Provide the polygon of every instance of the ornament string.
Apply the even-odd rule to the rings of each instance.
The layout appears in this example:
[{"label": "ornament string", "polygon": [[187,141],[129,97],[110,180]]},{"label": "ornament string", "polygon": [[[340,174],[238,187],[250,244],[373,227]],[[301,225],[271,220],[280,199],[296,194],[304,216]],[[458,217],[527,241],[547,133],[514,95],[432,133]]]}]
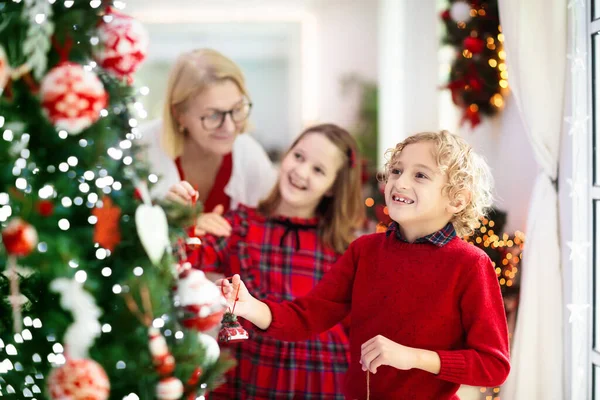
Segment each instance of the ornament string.
[{"label": "ornament string", "polygon": [[138,320],[145,326],[150,327],[152,322],[152,307],[148,288],[145,285],[140,288],[140,293],[142,300],[143,313],[139,308],[137,304],[133,298],[130,293],[125,294],[125,301],[127,306],[131,313],[135,315]]},{"label": "ornament string", "polygon": [[[240,285],[238,285],[238,288],[235,297],[233,305],[233,308],[229,308],[229,305],[228,308],[230,313],[233,314],[234,314],[236,304],[239,299],[239,295]],[[226,298],[224,291],[224,284],[225,280],[228,280],[234,278],[232,277],[227,277],[223,279],[221,283],[221,291],[224,297],[225,296]]]},{"label": "ornament string", "polygon": [[10,303],[12,307],[13,321],[13,329],[15,333],[20,333],[22,330],[21,295],[20,297],[19,278],[17,270],[17,266],[16,257],[12,255],[8,257],[8,268],[10,279]]},{"label": "ornament string", "polygon": [[67,36],[63,45],[61,46],[58,42],[54,36],[53,36],[51,40],[54,47],[59,56],[59,63],[63,63],[68,61],[68,57],[73,45],[73,41],[71,37]]},{"label": "ornament string", "polygon": [[367,394],[367,400],[371,399],[370,398],[370,373],[367,369],[366,376]]}]

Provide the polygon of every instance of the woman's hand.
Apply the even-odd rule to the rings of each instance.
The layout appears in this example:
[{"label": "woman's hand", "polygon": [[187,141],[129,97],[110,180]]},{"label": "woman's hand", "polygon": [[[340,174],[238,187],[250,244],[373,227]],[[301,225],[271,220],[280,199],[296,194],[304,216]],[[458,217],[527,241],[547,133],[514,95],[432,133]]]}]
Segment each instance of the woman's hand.
[{"label": "woman's hand", "polygon": [[184,205],[192,205],[199,198],[199,193],[186,181],[180,181],[170,187],[168,192],[165,198],[170,201],[178,203]]}]

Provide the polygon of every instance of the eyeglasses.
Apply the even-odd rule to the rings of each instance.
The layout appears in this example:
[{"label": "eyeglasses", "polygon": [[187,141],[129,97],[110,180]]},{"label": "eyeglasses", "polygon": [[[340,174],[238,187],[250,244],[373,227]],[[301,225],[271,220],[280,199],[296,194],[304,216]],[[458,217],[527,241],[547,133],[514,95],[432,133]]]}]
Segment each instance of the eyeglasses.
[{"label": "eyeglasses", "polygon": [[200,117],[201,122],[204,129],[208,130],[212,130],[219,129],[223,124],[228,113],[234,123],[240,123],[246,120],[249,116],[252,107],[252,103],[245,102],[228,111],[216,111],[209,115]]}]

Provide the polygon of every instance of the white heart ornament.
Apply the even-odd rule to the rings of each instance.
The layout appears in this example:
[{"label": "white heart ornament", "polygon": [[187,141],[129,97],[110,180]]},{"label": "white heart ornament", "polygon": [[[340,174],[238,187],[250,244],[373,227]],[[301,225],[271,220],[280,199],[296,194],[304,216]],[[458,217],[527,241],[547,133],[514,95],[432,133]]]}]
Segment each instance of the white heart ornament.
[{"label": "white heart ornament", "polygon": [[169,247],[168,228],[167,218],[162,208],[158,205],[152,206],[142,204],[137,207],[135,217],[137,232],[141,242],[152,263],[156,266],[160,261],[165,251]]}]

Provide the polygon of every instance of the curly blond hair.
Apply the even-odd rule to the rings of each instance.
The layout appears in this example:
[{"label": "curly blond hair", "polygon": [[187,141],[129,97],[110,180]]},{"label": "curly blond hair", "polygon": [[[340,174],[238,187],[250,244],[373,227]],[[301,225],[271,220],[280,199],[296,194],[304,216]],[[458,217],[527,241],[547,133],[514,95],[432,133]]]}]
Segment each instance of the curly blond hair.
[{"label": "curly blond hair", "polygon": [[453,202],[460,193],[467,193],[468,202],[465,208],[453,216],[451,220],[458,235],[463,236],[472,234],[480,224],[480,218],[486,215],[493,203],[493,180],[489,166],[481,156],[477,154],[465,140],[459,136],[444,130],[439,132],[426,132],[418,133],[409,137],[392,148],[386,151],[386,160],[384,178],[386,182],[390,170],[394,165],[399,155],[407,145],[431,140],[435,146],[434,157],[441,172],[447,176],[448,180],[442,190]]}]

